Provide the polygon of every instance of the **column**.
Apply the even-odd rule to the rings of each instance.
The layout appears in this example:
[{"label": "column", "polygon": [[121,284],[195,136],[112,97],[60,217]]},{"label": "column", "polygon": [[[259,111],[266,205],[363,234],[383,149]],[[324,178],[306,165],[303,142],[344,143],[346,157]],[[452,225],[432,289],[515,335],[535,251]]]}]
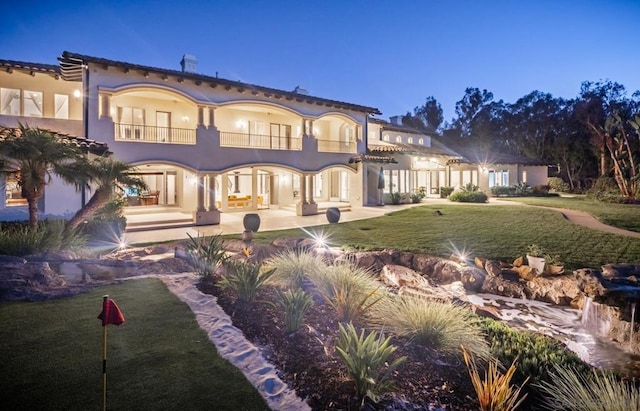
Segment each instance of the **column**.
[{"label": "column", "polygon": [[205,107],[203,106],[198,106],[198,112],[197,123],[197,127],[204,126],[204,111]]},{"label": "column", "polygon": [[310,136],[314,136],[313,125],[313,120],[309,120],[309,124],[308,135]]},{"label": "column", "polygon": [[111,94],[103,93],[101,93],[101,114],[100,119],[111,118],[110,107]]},{"label": "column", "polygon": [[215,202],[216,192],[215,194],[216,179],[216,175],[214,174],[209,174],[208,177],[209,188],[208,192],[209,202],[209,206],[208,210],[211,211],[217,210],[217,207]]},{"label": "column", "polygon": [[315,204],[314,197],[314,176],[315,175],[311,174],[309,176],[309,203],[311,204]]},{"label": "column", "polygon": [[306,129],[306,119],[302,118],[301,121],[301,137],[305,136],[307,134]]},{"label": "column", "polygon": [[215,107],[209,107],[208,112],[209,112],[209,116],[208,127],[209,128],[215,127],[215,114],[214,116]]},{"label": "column", "polygon": [[307,204],[307,193],[306,178],[306,174],[302,174],[300,182],[300,187],[301,203],[303,204]]},{"label": "column", "polygon": [[204,204],[204,175],[198,174],[197,175],[197,211],[206,211]]}]

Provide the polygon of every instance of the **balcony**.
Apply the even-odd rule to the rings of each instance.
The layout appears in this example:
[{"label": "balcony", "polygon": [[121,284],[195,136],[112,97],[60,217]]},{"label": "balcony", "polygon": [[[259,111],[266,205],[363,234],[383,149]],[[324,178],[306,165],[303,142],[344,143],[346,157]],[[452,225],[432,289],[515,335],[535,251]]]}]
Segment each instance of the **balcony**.
[{"label": "balcony", "polygon": [[115,141],[143,142],[148,143],[173,144],[196,145],[196,131],[193,129],[188,129],[167,127],[145,126],[147,125],[115,123]]},{"label": "balcony", "polygon": [[301,139],[293,137],[284,137],[265,135],[260,135],[245,133],[221,132],[220,135],[220,146],[225,147],[250,148],[255,149],[280,150],[287,150],[298,151],[302,149]]},{"label": "balcony", "polygon": [[318,139],[318,152],[341,153],[357,153],[357,145],[355,141],[351,142],[344,141],[330,140],[324,140]]}]

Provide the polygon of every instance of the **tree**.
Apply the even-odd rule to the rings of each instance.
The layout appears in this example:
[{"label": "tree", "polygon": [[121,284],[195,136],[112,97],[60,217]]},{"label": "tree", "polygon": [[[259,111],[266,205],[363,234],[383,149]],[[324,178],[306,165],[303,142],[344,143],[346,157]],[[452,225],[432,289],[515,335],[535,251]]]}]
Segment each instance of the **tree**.
[{"label": "tree", "polygon": [[89,160],[85,158],[73,165],[77,173],[78,179],[75,184],[78,189],[95,187],[94,193],[87,203],[70,219],[65,230],[70,231],[76,229],[80,224],[89,219],[108,202],[113,199],[117,189],[124,190],[124,187],[132,187],[144,190],[147,189],[146,182],[133,174],[134,168],[128,164],[105,156]]},{"label": "tree", "polygon": [[66,141],[50,132],[21,125],[17,128],[4,128],[0,130],[0,156],[6,167],[18,171],[18,184],[22,192],[22,197],[27,200],[29,215],[29,226],[35,229],[38,225],[38,200],[43,196],[45,186],[51,183],[53,176],[57,176],[70,183],[75,183],[77,176],[75,172],[74,164],[84,158],[84,154],[79,147]]},{"label": "tree", "polygon": [[433,96],[428,96],[423,106],[415,107],[412,114],[408,112],[402,119],[403,124],[414,128],[424,132],[436,132],[440,127],[443,121],[443,111],[440,104],[438,102]]},{"label": "tree", "polygon": [[471,136],[472,127],[475,118],[482,110],[486,106],[493,100],[493,94],[485,89],[481,91],[477,88],[469,88],[471,87],[465,89],[465,94],[462,99],[457,102],[455,107],[455,111],[457,118],[454,122],[454,126],[462,131],[461,138],[466,138]]}]

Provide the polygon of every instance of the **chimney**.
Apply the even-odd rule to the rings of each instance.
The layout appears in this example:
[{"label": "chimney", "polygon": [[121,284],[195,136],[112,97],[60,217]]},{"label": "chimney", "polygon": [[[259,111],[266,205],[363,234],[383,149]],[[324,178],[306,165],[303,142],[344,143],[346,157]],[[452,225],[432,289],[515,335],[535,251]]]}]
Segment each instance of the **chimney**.
[{"label": "chimney", "polygon": [[393,125],[400,126],[404,125],[402,123],[402,116],[391,116],[390,119],[390,123]]},{"label": "chimney", "polygon": [[197,65],[197,61],[194,55],[184,54],[182,59],[180,63],[182,70],[182,72],[196,73]]},{"label": "chimney", "polygon": [[308,91],[300,86],[296,86],[294,90],[292,91],[295,93],[303,95],[307,95],[309,94]]}]

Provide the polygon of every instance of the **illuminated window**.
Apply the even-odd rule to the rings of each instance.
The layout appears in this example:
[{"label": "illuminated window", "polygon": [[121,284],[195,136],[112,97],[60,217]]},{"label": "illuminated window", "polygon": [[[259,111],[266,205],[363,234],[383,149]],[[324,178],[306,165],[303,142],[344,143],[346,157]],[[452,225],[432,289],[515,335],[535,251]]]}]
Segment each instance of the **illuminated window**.
[{"label": "illuminated window", "polygon": [[418,143],[418,144],[423,145],[424,145],[424,140],[423,138],[419,138]]},{"label": "illuminated window", "polygon": [[498,186],[509,186],[509,170],[489,170],[489,187]]},{"label": "illuminated window", "polygon": [[407,141],[409,144],[413,144],[413,137],[408,137]]},{"label": "illuminated window", "polygon": [[43,93],[41,92],[32,91],[24,90],[23,95],[24,112],[24,116],[31,117],[43,117]]},{"label": "illuminated window", "polygon": [[403,142],[402,141],[402,137],[401,136],[397,136],[396,138],[396,142],[399,143]]},{"label": "illuminated window", "polygon": [[389,137],[388,135],[384,135],[383,137],[383,141],[389,142],[387,141],[389,141]]},{"label": "illuminated window", "polygon": [[58,119],[69,119],[69,96],[62,94],[55,94],[54,98],[55,108],[54,117]]},{"label": "illuminated window", "polygon": [[0,90],[0,114],[4,115],[8,115],[19,116],[21,112],[20,107],[20,90],[16,89],[2,88]]}]

